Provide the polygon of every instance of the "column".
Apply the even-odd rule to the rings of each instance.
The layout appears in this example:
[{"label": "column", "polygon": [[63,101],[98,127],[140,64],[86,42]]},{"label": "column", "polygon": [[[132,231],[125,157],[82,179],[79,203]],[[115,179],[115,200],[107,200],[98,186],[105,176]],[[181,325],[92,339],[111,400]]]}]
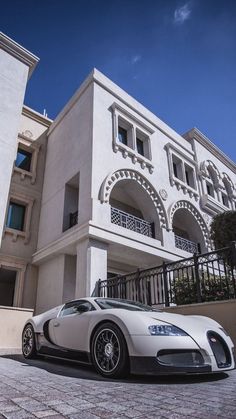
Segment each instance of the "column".
[{"label": "column", "polygon": [[78,243],[77,248],[77,256],[76,279],[75,294],[75,298],[85,297],[91,296],[92,293],[95,287],[96,282],[100,279],[105,280],[107,277],[107,256],[108,244],[102,242],[97,240],[90,239],[86,239]]}]

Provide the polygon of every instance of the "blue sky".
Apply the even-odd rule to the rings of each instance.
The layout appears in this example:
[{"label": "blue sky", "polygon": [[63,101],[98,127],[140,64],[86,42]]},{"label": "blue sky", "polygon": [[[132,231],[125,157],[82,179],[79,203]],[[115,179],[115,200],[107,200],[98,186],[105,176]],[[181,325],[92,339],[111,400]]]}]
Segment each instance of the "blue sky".
[{"label": "blue sky", "polygon": [[163,120],[180,134],[196,126],[236,162],[236,0],[101,0],[12,0],[8,2],[1,2],[0,23],[0,30],[40,57],[40,62],[28,84],[25,104],[42,113],[45,107],[50,118],[55,117],[91,70],[96,67]]}]

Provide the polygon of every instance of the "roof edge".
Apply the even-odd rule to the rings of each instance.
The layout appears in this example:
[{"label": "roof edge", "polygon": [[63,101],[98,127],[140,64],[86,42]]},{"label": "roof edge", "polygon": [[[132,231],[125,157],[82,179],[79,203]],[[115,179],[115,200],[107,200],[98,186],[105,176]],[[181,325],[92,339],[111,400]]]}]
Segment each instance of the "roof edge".
[{"label": "roof edge", "polygon": [[36,66],[39,61],[39,58],[23,47],[6,35],[4,33],[0,32],[0,48],[7,52],[9,54],[17,59],[29,67],[29,74],[28,79],[30,78]]},{"label": "roof edge", "polygon": [[198,128],[194,127],[182,135],[187,141],[191,141],[194,139],[200,143],[202,145],[209,151],[224,164],[232,171],[236,174],[236,165],[233,160],[232,160],[222,151],[207,137],[206,137]]},{"label": "roof edge", "polygon": [[47,127],[50,127],[51,123],[54,121],[44,115],[32,109],[25,105],[23,105],[22,111],[22,115],[34,120],[39,123]]}]

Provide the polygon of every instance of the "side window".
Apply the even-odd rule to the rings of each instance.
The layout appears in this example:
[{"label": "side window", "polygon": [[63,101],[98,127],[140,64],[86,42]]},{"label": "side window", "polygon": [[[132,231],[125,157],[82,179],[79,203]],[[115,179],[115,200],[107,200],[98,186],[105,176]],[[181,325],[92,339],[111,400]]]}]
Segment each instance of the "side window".
[{"label": "side window", "polygon": [[60,317],[64,317],[70,315],[72,315],[78,313],[78,308],[80,305],[87,306],[88,310],[86,311],[91,311],[95,310],[95,309],[91,303],[87,301],[79,300],[81,301],[76,301],[65,304],[60,314]]}]

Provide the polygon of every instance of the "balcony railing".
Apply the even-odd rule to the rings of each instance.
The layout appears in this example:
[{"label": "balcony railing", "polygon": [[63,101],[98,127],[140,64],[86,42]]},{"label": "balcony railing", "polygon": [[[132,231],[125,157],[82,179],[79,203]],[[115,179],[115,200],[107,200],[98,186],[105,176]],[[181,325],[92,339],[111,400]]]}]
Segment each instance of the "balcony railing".
[{"label": "balcony railing", "polygon": [[198,244],[192,241],[186,239],[175,234],[175,244],[176,248],[178,248],[187,252],[194,254],[194,253],[198,253]]},{"label": "balcony railing", "polygon": [[73,213],[70,213],[70,219],[69,228],[73,227],[74,225],[78,224],[78,211],[77,211]]},{"label": "balcony railing", "polygon": [[149,237],[153,237],[154,239],[154,223],[151,223],[132,215],[113,207],[111,207],[111,222],[115,224],[144,235]]}]

